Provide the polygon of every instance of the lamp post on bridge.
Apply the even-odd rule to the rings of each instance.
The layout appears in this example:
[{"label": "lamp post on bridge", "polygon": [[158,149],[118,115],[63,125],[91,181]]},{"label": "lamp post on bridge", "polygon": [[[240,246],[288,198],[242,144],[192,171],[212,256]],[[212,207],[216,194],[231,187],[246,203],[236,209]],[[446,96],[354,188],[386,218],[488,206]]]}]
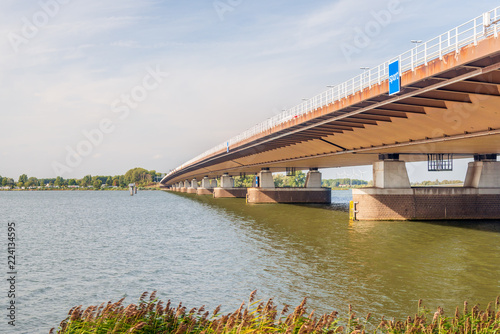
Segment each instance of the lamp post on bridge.
[{"label": "lamp post on bridge", "polygon": [[[360,67],[361,70],[363,70],[361,83],[361,91],[363,88],[363,83],[365,79],[367,76],[366,74],[367,72],[370,68],[371,67]],[[369,71],[368,73],[368,87],[370,84]]]},{"label": "lamp post on bridge", "polygon": [[411,44],[412,43],[416,45],[415,48],[413,49],[412,47],[411,52],[411,68],[413,72],[414,70],[414,49],[417,57],[418,59],[418,46],[421,42],[422,44],[422,40],[411,40]]},{"label": "lamp post on bridge", "polygon": [[[301,99],[305,102],[308,102],[309,100],[309,98],[303,98]],[[309,106],[309,103],[306,103],[306,110]],[[303,113],[304,113],[303,109],[302,112]]]}]

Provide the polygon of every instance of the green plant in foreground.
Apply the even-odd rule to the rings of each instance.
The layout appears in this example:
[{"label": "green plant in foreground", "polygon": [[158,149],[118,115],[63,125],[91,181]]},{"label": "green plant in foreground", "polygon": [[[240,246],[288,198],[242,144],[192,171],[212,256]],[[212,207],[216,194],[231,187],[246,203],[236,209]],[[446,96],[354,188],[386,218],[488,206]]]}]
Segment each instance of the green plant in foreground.
[{"label": "green plant in foreground", "polygon": [[[347,318],[339,318],[336,311],[316,317],[313,310],[308,316],[306,310],[306,299],[288,315],[288,305],[278,314],[277,307],[271,299],[266,302],[254,300],[256,291],[252,291],[247,307],[244,302],[235,312],[224,315],[219,315],[220,305],[211,313],[202,308],[194,308],[189,311],[181,304],[176,307],[169,301],[165,304],[156,298],[156,292],[151,293],[147,299],[148,293],[143,293],[138,304],[123,305],[124,298],[114,303],[109,302],[98,306],[90,306],[85,309],[80,306],[71,309],[66,319],[61,322],[58,333],[65,334],[88,333],[170,333],[178,334],[191,333],[201,334],[224,333],[276,333],[297,334],[320,333],[341,333],[362,334],[368,332],[383,333],[500,333],[500,301],[498,297],[494,304],[490,303],[485,310],[480,310],[476,304],[469,312],[466,302],[462,314],[457,307],[454,317],[445,317],[443,309],[439,307],[435,314],[424,308],[419,300],[417,314],[413,317],[407,317],[404,321],[386,320],[382,318],[378,325],[371,322],[371,313],[362,321],[353,313],[350,304]],[[49,333],[54,333],[54,327]]]}]

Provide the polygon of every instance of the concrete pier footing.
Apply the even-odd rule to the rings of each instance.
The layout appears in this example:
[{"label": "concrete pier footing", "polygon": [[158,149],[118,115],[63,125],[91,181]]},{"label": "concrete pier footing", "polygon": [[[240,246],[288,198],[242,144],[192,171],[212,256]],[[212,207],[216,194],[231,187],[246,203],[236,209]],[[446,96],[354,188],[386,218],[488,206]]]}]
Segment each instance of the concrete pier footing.
[{"label": "concrete pier footing", "polygon": [[357,220],[447,220],[476,219],[500,219],[500,162],[496,162],[495,160],[478,161],[470,162],[463,187],[411,187],[408,178],[404,162],[396,160],[378,161],[373,164],[374,188],[353,189],[353,204],[350,216]]},{"label": "concrete pier footing", "polygon": [[213,197],[216,198],[246,198],[247,188],[233,188],[235,187],[227,188],[219,187],[213,189]]},{"label": "concrete pier footing", "polygon": [[234,179],[226,173],[221,176],[220,183],[221,187],[213,187],[213,198],[245,198],[246,194],[247,188],[238,188],[234,187]]},{"label": "concrete pier footing", "polygon": [[188,186],[187,193],[193,194],[196,194],[197,192],[198,184],[196,178],[195,178],[191,181],[190,186],[189,188]]},{"label": "concrete pier footing", "polygon": [[212,183],[208,177],[206,176],[202,179],[201,184],[201,186],[197,188],[197,194],[200,195],[211,195],[213,194],[213,190]]},{"label": "concrete pier footing", "polygon": [[199,195],[213,195],[213,193],[214,189],[209,189],[201,187],[199,187],[198,189],[197,187],[197,192],[195,192]]},{"label": "concrete pier footing", "polygon": [[356,220],[434,220],[457,219],[500,219],[500,188],[488,188],[436,187],[416,187],[408,189],[381,189],[373,188],[353,189],[353,198]]},{"label": "concrete pier footing", "polygon": [[316,169],[311,169],[307,174],[304,188],[276,188],[273,180],[272,173],[268,170],[262,170],[259,174],[259,187],[248,188],[246,198],[248,203],[254,204],[275,203],[306,203],[331,204],[331,189],[327,188],[321,188],[321,173]]},{"label": "concrete pier footing", "polygon": [[327,188],[248,188],[246,197],[247,199],[247,203],[255,204],[276,203],[304,203],[331,204],[331,189]]}]

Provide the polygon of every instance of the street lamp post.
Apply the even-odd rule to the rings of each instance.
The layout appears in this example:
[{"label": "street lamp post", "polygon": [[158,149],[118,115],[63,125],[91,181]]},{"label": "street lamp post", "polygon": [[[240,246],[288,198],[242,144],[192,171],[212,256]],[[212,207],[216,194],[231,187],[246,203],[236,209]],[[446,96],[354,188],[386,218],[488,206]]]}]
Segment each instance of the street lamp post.
[{"label": "street lamp post", "polygon": [[[414,49],[412,47],[411,52],[411,68],[413,72],[414,70],[414,52],[415,54],[415,55],[418,59],[418,46],[421,42],[422,44],[422,40],[411,40],[411,44],[412,43],[416,45]],[[415,49],[415,53],[414,51]]]},{"label": "street lamp post", "polygon": [[[363,82],[367,76],[366,77],[366,72],[371,68],[369,67],[360,67],[361,70],[363,70],[362,80],[361,81],[361,85],[360,89],[363,90]],[[370,82],[369,77],[369,71],[368,73],[368,87]]]}]

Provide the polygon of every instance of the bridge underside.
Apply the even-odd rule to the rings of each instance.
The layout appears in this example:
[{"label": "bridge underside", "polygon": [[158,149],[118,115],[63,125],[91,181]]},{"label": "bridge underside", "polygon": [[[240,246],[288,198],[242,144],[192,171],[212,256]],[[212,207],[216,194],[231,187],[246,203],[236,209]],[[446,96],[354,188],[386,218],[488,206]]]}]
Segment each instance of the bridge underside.
[{"label": "bridge underside", "polygon": [[382,153],[399,153],[402,161],[425,161],[428,153],[452,153],[457,156],[470,157],[475,154],[500,153],[500,51],[500,39],[492,37],[482,41],[476,46],[465,47],[456,54],[451,54],[402,74],[402,92],[388,96],[388,85],[386,81],[306,114],[299,116],[268,131],[252,137],[225,151],[218,152],[171,174],[161,181],[165,186],[187,179],[219,176],[226,172],[233,175],[258,173],[263,167],[275,172],[284,171],[288,168],[305,169],[365,165],[372,164]]}]

